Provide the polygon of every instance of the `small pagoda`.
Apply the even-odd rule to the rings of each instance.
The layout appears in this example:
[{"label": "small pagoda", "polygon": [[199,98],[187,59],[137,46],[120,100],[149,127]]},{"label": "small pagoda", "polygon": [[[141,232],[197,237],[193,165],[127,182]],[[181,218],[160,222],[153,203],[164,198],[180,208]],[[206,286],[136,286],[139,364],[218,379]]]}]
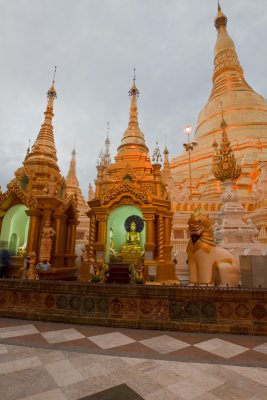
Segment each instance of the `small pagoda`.
[{"label": "small pagoda", "polygon": [[168,198],[165,184],[162,179],[160,159],[156,154],[154,158],[154,164],[150,162],[149,151],[146,145],[143,132],[139,129],[137,102],[139,91],[136,86],[134,77],[133,84],[129,92],[131,100],[129,121],[128,126],[122,138],[115,157],[115,162],[105,162],[107,157],[100,158],[97,171],[95,198],[89,201],[90,231],[88,249],[88,261],[91,266],[102,262],[109,264],[110,276],[117,267],[117,279],[109,278],[109,282],[120,282],[120,270],[123,274],[123,265],[128,272],[128,266],[138,266],[142,272],[145,282],[153,284],[172,283],[176,281],[174,264],[171,257],[172,251],[170,240],[173,213],[171,209],[171,203]]},{"label": "small pagoda", "polygon": [[76,265],[79,264],[79,258],[81,257],[81,253],[85,245],[88,241],[89,235],[89,219],[87,215],[89,208],[82,193],[77,176],[76,171],[76,151],[77,150],[73,149],[71,154],[72,154],[70,165],[68,173],[66,177],[66,191],[67,195],[73,194],[77,199],[78,220],[79,222],[76,233],[76,254],[79,253],[79,254],[76,260]]},{"label": "small pagoda", "polygon": [[214,139],[213,145],[214,151],[212,163],[212,171],[216,179],[223,183],[224,190],[221,196],[222,205],[216,221],[214,232],[217,241],[225,248],[229,249],[237,258],[241,255],[256,255],[265,254],[266,247],[257,240],[259,234],[258,230],[240,201],[236,183],[241,175],[242,169],[236,158],[227,134],[228,127],[222,112],[222,119],[221,126],[222,134],[220,147]]},{"label": "small pagoda", "polygon": [[75,260],[75,246],[77,218],[77,196],[73,193],[67,196],[65,179],[60,172],[57,159],[52,122],[53,116],[53,106],[55,98],[57,97],[53,82],[47,93],[48,101],[44,120],[39,133],[31,149],[29,147],[22,166],[15,173],[15,177],[7,186],[7,192],[0,194],[0,223],[1,241],[6,243],[13,257],[12,266],[8,269],[7,276],[20,277],[23,260],[28,253],[36,253],[36,263],[48,265],[44,272],[40,270],[40,279],[74,279],[76,270],[74,266]]}]

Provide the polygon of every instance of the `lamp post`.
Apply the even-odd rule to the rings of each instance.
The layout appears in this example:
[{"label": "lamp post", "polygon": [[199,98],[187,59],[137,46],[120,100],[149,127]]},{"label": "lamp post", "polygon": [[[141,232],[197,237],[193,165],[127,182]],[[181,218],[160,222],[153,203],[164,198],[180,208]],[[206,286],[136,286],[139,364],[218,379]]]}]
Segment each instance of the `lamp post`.
[{"label": "lamp post", "polygon": [[188,151],[188,155],[189,171],[189,178],[190,190],[190,194],[189,198],[191,201],[192,197],[192,180],[191,161],[191,151],[193,151],[195,146],[197,146],[197,142],[195,141],[190,142],[190,134],[192,133],[192,129],[193,129],[191,125],[187,125],[184,130],[185,134],[189,135],[188,136],[188,140],[186,144],[185,142],[183,145],[186,151]]}]

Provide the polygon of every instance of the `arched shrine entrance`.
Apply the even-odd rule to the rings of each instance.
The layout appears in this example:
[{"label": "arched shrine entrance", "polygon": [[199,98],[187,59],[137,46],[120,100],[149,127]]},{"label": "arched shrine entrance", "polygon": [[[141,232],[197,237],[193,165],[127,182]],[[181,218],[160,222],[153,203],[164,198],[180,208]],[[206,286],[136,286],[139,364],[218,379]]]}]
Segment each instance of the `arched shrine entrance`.
[{"label": "arched shrine entrance", "polygon": [[1,234],[0,239],[10,251],[12,255],[22,255],[26,251],[30,217],[26,213],[27,207],[22,204],[17,204],[10,208],[6,213],[3,218]]}]

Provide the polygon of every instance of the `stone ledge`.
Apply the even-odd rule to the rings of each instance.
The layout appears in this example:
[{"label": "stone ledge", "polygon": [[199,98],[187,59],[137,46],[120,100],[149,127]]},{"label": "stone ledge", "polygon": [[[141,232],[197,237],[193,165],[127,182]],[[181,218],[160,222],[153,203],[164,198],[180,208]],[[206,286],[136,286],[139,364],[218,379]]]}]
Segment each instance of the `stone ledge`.
[{"label": "stone ledge", "polygon": [[224,333],[233,333],[259,335],[267,334],[267,289],[227,288],[163,286],[100,284],[58,281],[33,281],[10,279],[0,279],[0,316],[83,324],[113,326],[134,328],[176,330],[197,332]]}]

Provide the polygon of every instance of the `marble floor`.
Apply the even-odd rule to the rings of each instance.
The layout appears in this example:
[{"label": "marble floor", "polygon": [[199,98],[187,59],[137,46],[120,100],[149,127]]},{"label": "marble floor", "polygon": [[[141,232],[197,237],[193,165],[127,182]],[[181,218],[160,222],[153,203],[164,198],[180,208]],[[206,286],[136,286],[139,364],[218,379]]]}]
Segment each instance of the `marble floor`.
[{"label": "marble floor", "polygon": [[0,400],[68,400],[72,399],[89,400],[178,400],[182,399],[209,400],[230,400],[234,399],[251,400],[267,399],[267,337],[232,335],[191,333],[167,331],[141,330],[65,324],[0,318]]}]

